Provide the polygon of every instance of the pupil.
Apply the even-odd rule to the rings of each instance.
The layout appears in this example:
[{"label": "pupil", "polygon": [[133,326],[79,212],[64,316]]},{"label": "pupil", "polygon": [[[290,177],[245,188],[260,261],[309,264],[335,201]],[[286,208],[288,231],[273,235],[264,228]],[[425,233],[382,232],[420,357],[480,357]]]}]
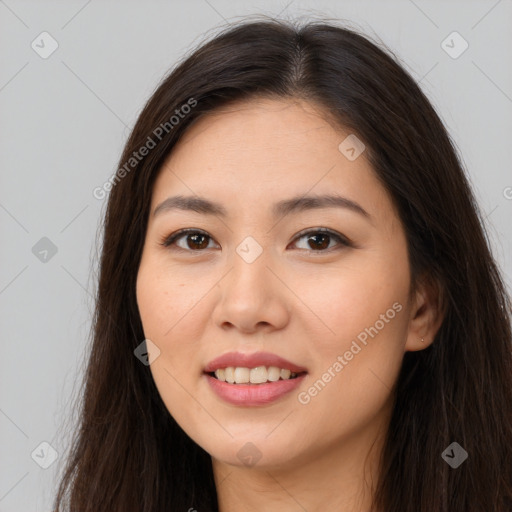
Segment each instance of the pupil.
[{"label": "pupil", "polygon": [[[309,240],[319,237],[323,237],[325,243],[325,239],[328,239],[329,237],[328,235],[322,234],[317,234],[309,237]],[[323,243],[320,247],[317,246],[316,248],[325,248],[329,246],[328,241],[327,244]],[[314,248],[313,246],[312,248]]]},{"label": "pupil", "polygon": [[[199,249],[200,248],[208,247],[206,246],[209,244],[197,244],[196,240],[197,242],[198,237],[202,237],[204,239],[208,238],[205,236],[207,235],[197,234],[189,235],[189,237],[193,239],[193,244],[196,244],[195,248],[198,248],[198,245],[200,245]],[[189,245],[190,247],[190,244]]]}]

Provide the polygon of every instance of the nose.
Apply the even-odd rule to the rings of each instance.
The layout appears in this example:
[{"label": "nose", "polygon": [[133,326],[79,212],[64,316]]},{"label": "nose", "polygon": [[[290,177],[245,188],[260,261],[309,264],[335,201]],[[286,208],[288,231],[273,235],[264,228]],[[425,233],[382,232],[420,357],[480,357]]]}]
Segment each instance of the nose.
[{"label": "nose", "polygon": [[215,324],[225,330],[235,330],[248,334],[260,331],[271,331],[284,328],[289,321],[291,306],[290,301],[293,295],[283,283],[283,279],[279,274],[279,270],[271,260],[269,251],[264,250],[254,261],[245,258],[236,253],[230,259],[231,267],[227,274],[218,284],[220,291],[216,305],[212,314]]}]

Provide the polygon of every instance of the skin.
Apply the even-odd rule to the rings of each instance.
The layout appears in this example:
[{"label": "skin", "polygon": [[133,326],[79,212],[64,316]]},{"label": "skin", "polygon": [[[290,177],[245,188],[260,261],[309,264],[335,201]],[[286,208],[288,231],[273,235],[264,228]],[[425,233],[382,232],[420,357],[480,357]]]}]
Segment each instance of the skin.
[{"label": "skin", "polygon": [[[420,285],[412,294],[406,239],[402,224],[387,192],[378,181],[364,153],[352,162],[337,148],[350,132],[330,123],[318,105],[296,99],[257,99],[235,103],[203,118],[191,126],[163,166],[154,185],[147,233],[137,280],[137,299],[145,336],[161,350],[149,368],[168,411],[191,438],[211,455],[220,511],[369,511],[372,491],[379,475],[377,462],[390,418],[394,387],[405,352],[428,348],[440,324],[436,298],[427,286]],[[233,406],[213,394],[202,372],[207,362],[229,351],[272,352],[307,368],[308,374],[299,388],[273,403],[255,407]],[[270,207],[276,202],[297,195],[335,193],[355,201],[369,213],[371,219],[345,208],[316,209],[274,218]],[[308,403],[300,403],[298,393],[304,393],[346,353],[361,332],[373,325],[397,302],[403,308],[391,319],[348,361]],[[175,209],[153,217],[152,212],[168,195],[198,195],[221,203],[229,212],[228,218]],[[247,263],[235,250],[248,235],[254,238],[264,251],[253,263]],[[210,236],[196,241],[186,234],[168,248],[160,244],[165,237],[183,228],[200,229]],[[254,443],[261,457],[254,466],[245,465],[236,454],[247,442]],[[311,239],[315,228],[327,228],[348,238],[353,246],[345,246],[332,237]],[[298,232],[311,227],[311,234],[297,238]]]}]

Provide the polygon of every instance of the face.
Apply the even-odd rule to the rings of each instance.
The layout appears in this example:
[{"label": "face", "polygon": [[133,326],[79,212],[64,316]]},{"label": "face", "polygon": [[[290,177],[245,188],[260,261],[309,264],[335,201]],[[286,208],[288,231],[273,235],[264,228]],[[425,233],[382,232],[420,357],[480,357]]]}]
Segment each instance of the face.
[{"label": "face", "polygon": [[[362,152],[356,159],[358,148],[344,139],[351,134],[326,121],[319,108],[303,101],[258,99],[234,104],[199,120],[189,129],[161,169],[154,186],[146,238],[137,279],[137,302],[152,362],[149,368],[167,409],[187,434],[218,461],[238,466],[257,463],[260,468],[300,464],[352,442],[363,432],[384,430],[390,409],[391,391],[411,339],[410,273],[405,234],[391,201]],[[202,203],[173,202],[158,208],[166,199],[179,196],[212,202],[217,209]],[[332,196],[338,199],[321,202],[320,196]]]}]

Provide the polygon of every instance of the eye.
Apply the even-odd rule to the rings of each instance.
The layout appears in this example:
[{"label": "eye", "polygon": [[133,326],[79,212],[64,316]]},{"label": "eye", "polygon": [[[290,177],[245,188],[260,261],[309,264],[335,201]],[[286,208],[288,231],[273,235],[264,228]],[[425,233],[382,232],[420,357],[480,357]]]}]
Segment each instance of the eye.
[{"label": "eye", "polygon": [[[175,244],[180,249],[185,250],[192,250],[198,252],[198,249],[208,248],[208,243],[204,240],[212,240],[210,236],[205,232],[195,229],[183,229],[163,239],[161,243],[165,248]],[[176,241],[180,240],[186,236],[186,243],[188,247],[184,247],[176,244]]]},{"label": "eye", "polygon": [[317,228],[310,230],[301,232],[294,240],[299,240],[303,238],[307,238],[307,242],[309,246],[305,250],[311,249],[315,252],[330,252],[333,247],[329,247],[330,241],[334,240],[338,242],[338,245],[350,247],[352,245],[348,239],[340,234],[337,233],[326,228]]},{"label": "eye", "polygon": [[[160,243],[165,247],[169,247],[173,245],[180,250],[192,252],[201,252],[201,250],[211,248],[209,242],[213,240],[206,232],[199,230],[190,228],[181,230],[164,238]],[[349,247],[353,246],[347,238],[340,234],[325,228],[316,228],[301,232],[294,241],[307,237],[307,242],[309,246],[306,250],[310,249],[314,252],[329,252],[333,247],[329,247],[332,240],[336,241],[339,245]],[[179,241],[185,238],[185,246],[179,245]]]}]

